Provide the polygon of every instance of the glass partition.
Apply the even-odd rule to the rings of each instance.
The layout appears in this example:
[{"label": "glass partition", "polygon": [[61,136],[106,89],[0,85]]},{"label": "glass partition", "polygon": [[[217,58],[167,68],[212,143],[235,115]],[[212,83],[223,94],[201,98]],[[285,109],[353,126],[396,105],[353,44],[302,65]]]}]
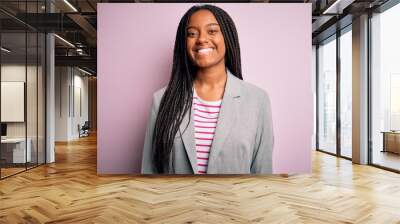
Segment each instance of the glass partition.
[{"label": "glass partition", "polygon": [[2,32],[1,37],[1,79],[1,107],[0,105],[1,117],[2,133],[0,151],[1,149],[1,175],[4,177],[26,170],[26,162],[31,162],[31,151],[27,149],[26,135],[27,131],[26,118],[26,78],[27,70],[26,61],[27,57],[26,46],[26,32],[3,33]]},{"label": "glass partition", "polygon": [[36,32],[28,32],[27,35],[27,83],[27,97],[26,101],[27,105],[26,109],[27,111],[27,144],[28,142],[27,150],[31,152],[30,155],[30,160],[27,164],[27,168],[33,167],[37,165],[38,149],[38,143],[37,139],[38,129],[38,99],[38,87],[37,89],[38,81],[38,65],[37,67],[38,59],[38,51],[37,46],[38,36]]},{"label": "glass partition", "polygon": [[[44,32],[42,33],[34,27],[17,19],[21,16],[28,15],[25,13],[40,13],[44,12],[44,5],[45,1],[1,1],[0,6],[4,9],[14,10],[14,13],[4,13],[4,11],[0,11],[0,45],[1,49],[0,60],[0,83],[1,81],[0,90],[1,95],[0,100],[1,142],[0,147],[0,177],[1,179],[39,165],[45,163],[45,68],[45,61],[46,57],[45,48],[46,41]],[[33,19],[38,18],[33,15]]]}]

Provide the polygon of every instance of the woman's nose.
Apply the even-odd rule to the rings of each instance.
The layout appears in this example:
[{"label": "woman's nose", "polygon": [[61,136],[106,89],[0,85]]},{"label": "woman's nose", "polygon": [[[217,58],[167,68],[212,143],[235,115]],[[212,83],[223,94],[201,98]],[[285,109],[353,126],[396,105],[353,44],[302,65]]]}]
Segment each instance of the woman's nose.
[{"label": "woman's nose", "polygon": [[199,43],[208,42],[208,38],[207,33],[203,32],[201,32],[198,37],[197,42]]}]

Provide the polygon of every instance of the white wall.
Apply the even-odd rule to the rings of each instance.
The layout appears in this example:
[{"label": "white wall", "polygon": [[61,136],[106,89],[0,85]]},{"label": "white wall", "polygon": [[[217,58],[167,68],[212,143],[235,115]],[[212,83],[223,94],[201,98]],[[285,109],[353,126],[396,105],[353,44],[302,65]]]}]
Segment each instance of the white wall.
[{"label": "white wall", "polygon": [[[76,137],[78,137],[79,133],[77,128],[78,124],[83,125],[85,121],[88,121],[88,77],[86,76],[82,76],[80,74],[74,76],[75,96],[74,95],[75,102],[74,106],[75,104],[74,111],[75,109],[74,117],[72,125],[73,129],[72,130],[72,135]],[[81,111],[78,110],[80,109]]]},{"label": "white wall", "polygon": [[56,141],[67,141],[79,138],[78,128],[78,124],[83,125],[88,119],[88,77],[75,68],[69,67],[56,67],[55,102],[55,120],[56,125],[55,138]]},{"label": "white wall", "polygon": [[69,125],[68,127],[69,107],[69,98],[68,94],[70,81],[69,68],[65,67],[56,67],[55,70],[55,141],[68,141],[68,133]]},{"label": "white wall", "polygon": [[[28,79],[27,98],[27,103],[28,137],[32,133],[36,133],[36,122],[37,118],[36,111],[37,106],[36,91],[36,66],[29,66],[14,64],[7,64],[1,66],[1,81],[8,82],[16,81],[21,82],[25,82],[26,74]],[[7,137],[25,137],[25,128],[26,122],[7,122]],[[38,72],[41,73],[41,68]],[[2,108],[3,111],[7,108]],[[41,105],[38,106],[41,107]]]}]

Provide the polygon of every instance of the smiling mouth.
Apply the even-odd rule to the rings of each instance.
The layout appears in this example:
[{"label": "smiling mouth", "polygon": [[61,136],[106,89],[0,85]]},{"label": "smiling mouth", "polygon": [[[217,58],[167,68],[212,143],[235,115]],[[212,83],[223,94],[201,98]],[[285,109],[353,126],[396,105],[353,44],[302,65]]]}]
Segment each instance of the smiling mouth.
[{"label": "smiling mouth", "polygon": [[210,53],[215,49],[212,48],[204,48],[200,49],[197,49],[195,52],[200,55],[206,55]]}]

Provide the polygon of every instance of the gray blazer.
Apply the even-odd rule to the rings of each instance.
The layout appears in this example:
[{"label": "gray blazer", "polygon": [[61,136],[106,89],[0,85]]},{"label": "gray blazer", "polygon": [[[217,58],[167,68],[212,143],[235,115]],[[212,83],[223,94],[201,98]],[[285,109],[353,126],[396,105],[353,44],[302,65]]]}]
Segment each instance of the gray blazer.
[{"label": "gray blazer", "polygon": [[[265,91],[251,84],[241,80],[232,75],[228,69],[228,75],[221,107],[213,140],[209,156],[207,174],[240,174],[257,173],[268,174],[272,173],[273,133],[272,117],[269,97]],[[187,112],[184,117],[174,141],[169,165],[170,169],[170,173],[179,174],[197,174],[198,170],[196,158],[194,131],[194,123],[192,118],[191,120]],[[153,100],[150,118],[148,124],[145,138],[141,170],[142,174],[147,174],[158,173],[153,169],[152,154],[152,141],[153,131],[160,103],[166,87],[153,94]],[[188,128],[185,127],[189,121]],[[193,116],[193,107],[191,113]]]}]

